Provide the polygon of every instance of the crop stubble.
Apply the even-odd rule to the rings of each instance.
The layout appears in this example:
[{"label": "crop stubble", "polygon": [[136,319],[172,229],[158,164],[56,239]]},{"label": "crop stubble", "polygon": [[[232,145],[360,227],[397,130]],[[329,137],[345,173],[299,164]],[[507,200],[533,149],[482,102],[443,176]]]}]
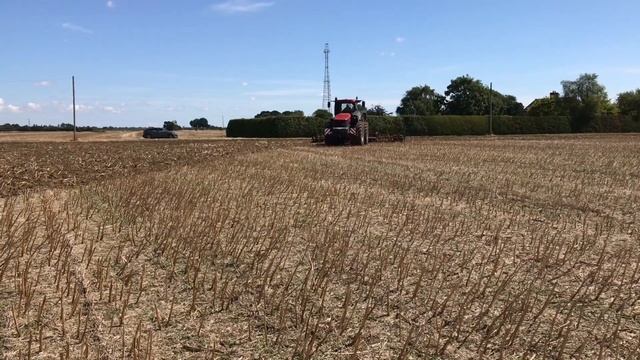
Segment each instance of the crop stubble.
[{"label": "crop stubble", "polygon": [[174,141],[127,141],[64,143],[60,142],[38,142],[0,143],[0,197],[19,194],[29,189],[75,186],[101,180],[167,170],[173,167],[200,165],[205,164],[220,157],[256,152],[298,144],[302,142],[284,140],[280,141],[200,141],[196,140]]},{"label": "crop stubble", "polygon": [[640,136],[608,136],[417,140],[402,144],[384,144],[363,148],[290,147],[221,159],[210,164],[105,181],[62,192],[48,192],[5,200],[0,215],[0,334],[3,356],[117,358],[235,358],[254,355],[266,358],[480,358],[637,358],[640,341],[640,256],[637,214],[640,209]]}]

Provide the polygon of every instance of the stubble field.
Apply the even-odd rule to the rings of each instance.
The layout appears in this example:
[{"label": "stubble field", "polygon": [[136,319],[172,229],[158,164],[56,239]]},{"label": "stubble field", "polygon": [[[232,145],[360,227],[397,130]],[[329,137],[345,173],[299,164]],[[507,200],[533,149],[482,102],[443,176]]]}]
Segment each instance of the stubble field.
[{"label": "stubble field", "polygon": [[7,358],[60,359],[80,358],[181,359],[236,358],[440,358],[444,359],[639,358],[640,338],[640,239],[638,215],[640,208],[640,135],[597,136],[413,139],[403,144],[329,148],[289,142],[271,142],[257,150],[208,157],[206,161],[155,171],[129,172],[54,191],[40,188],[0,199],[0,355]]}]

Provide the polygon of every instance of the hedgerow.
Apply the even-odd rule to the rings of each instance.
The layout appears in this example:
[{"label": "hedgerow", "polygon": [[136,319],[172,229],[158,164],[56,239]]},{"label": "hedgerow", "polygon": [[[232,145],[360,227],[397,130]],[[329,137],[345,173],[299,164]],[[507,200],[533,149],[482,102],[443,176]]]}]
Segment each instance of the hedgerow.
[{"label": "hedgerow", "polygon": [[[385,135],[402,134],[408,136],[445,136],[485,135],[489,133],[489,116],[446,116],[437,115],[433,116],[404,116],[400,117],[386,116],[368,116],[370,135]],[[230,121],[227,128],[227,137],[264,138],[287,138],[310,137],[322,134],[326,119],[311,117],[286,117],[282,116],[253,119],[238,119]],[[493,133],[498,135],[521,134],[559,134],[572,132],[571,119],[565,116],[548,116],[544,117],[524,116],[496,116],[493,120]],[[640,132],[640,122],[630,117],[614,116],[601,116],[593,119],[583,131],[588,132]]]}]

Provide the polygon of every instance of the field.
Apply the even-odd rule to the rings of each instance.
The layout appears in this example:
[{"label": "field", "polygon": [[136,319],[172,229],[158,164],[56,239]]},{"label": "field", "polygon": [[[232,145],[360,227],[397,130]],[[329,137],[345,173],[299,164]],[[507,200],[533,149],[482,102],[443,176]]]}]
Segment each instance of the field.
[{"label": "field", "polygon": [[[611,359],[640,357],[640,135],[569,136],[413,139],[404,143],[332,148],[291,141],[146,142],[66,144],[3,144],[2,154],[12,150],[16,156],[4,156],[1,176],[5,197],[0,200],[0,356],[7,358],[60,359],[80,358],[181,359],[239,358],[478,359],[590,358]],[[28,171],[26,179],[55,174],[53,170],[77,172],[82,180],[69,185],[49,180],[8,186],[6,180]],[[146,167],[142,164],[151,156],[167,163]],[[212,146],[212,153],[190,160]],[[74,146],[75,152],[56,151]]]},{"label": "field", "polygon": [[31,142],[0,142],[0,196],[15,195],[26,189],[68,187],[100,180],[166,170],[176,166],[203,165],[222,156],[236,155],[254,152],[277,147],[279,148],[302,143],[288,140],[276,141],[243,141],[231,140],[227,141],[167,140],[121,141],[73,142],[45,142],[36,140]]},{"label": "field", "polygon": [[[28,132],[13,131],[11,132],[0,132],[0,143],[9,142],[67,142],[73,139],[73,132],[60,131],[50,132],[45,131],[41,132],[28,131]],[[144,141],[142,137],[142,131],[98,131],[94,132],[77,132],[77,139],[81,142],[121,141]],[[221,139],[225,137],[225,131],[221,130],[202,130],[200,131],[186,130],[177,131],[180,139],[193,140],[204,140]]]}]

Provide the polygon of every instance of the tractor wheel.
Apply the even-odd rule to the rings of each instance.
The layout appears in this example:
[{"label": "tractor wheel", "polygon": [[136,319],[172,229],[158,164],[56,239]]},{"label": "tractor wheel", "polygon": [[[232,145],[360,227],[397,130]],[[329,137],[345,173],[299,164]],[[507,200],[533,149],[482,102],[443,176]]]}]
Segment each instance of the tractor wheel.
[{"label": "tractor wheel", "polygon": [[365,125],[365,145],[369,144],[369,127],[367,122]]},{"label": "tractor wheel", "polygon": [[362,122],[358,123],[356,133],[354,137],[353,138],[353,145],[360,146],[365,145],[365,131],[364,124],[365,123]]}]

